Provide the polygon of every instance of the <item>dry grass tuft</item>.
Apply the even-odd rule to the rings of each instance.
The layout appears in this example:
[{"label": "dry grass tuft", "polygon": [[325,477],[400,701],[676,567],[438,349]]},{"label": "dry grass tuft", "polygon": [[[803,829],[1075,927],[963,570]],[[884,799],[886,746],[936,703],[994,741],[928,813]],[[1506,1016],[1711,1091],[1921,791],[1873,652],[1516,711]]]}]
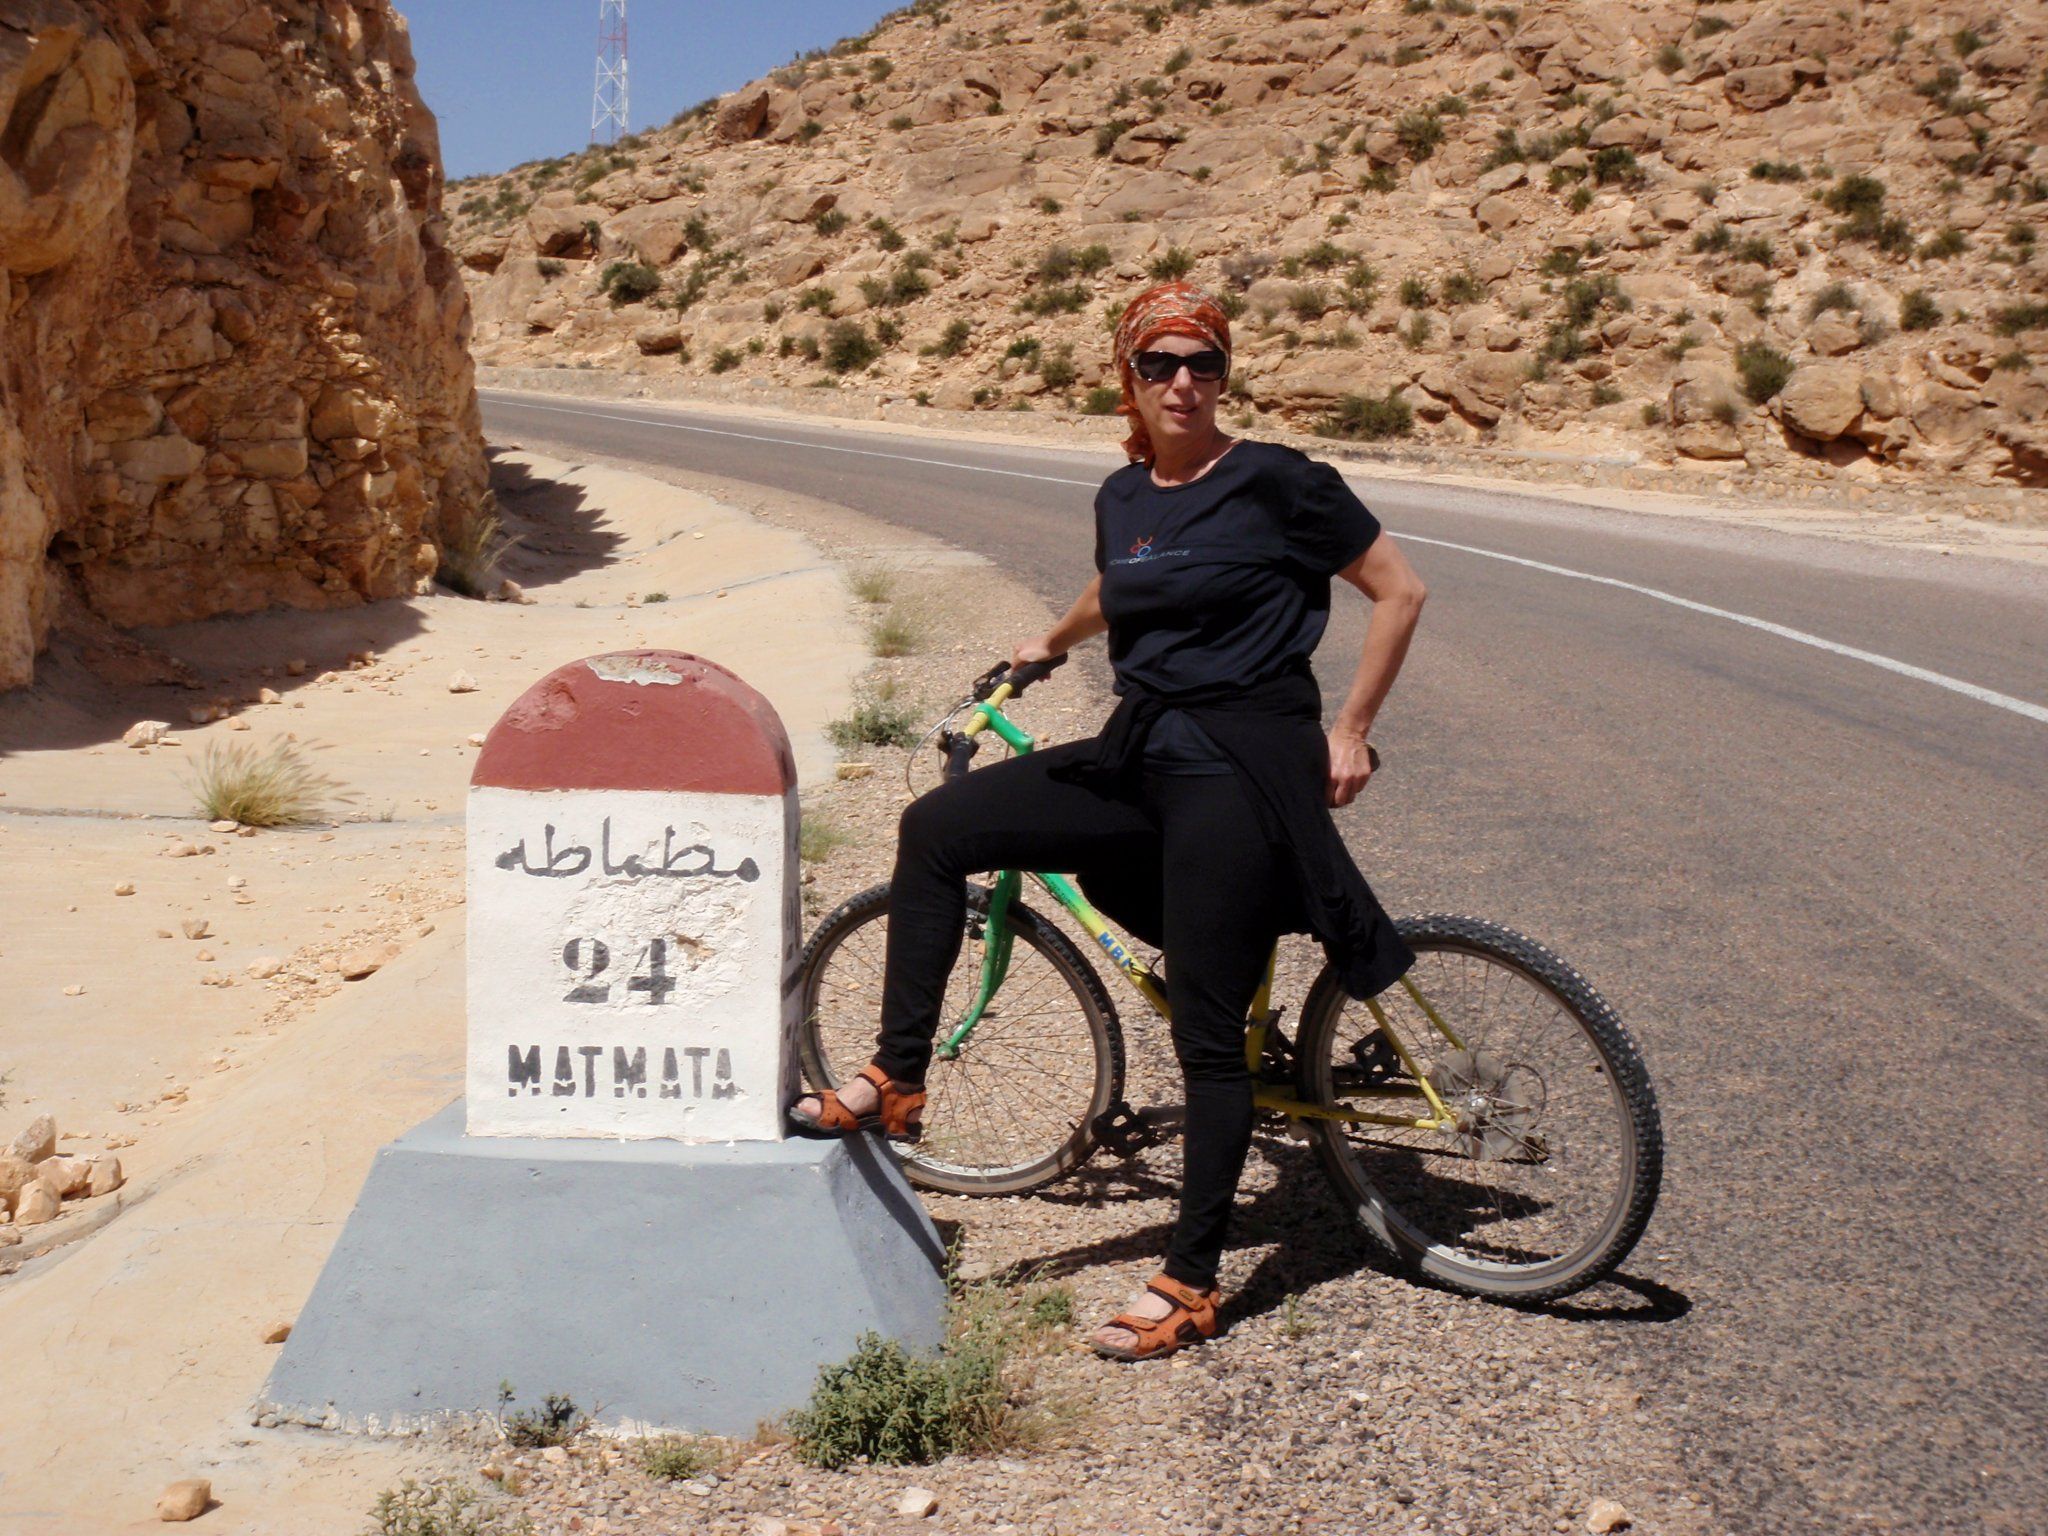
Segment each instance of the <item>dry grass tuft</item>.
[{"label": "dry grass tuft", "polygon": [[496,589],[499,562],[519,543],[517,537],[504,534],[500,517],[486,507],[480,509],[441,544],[435,580],[461,595],[481,600]]},{"label": "dry grass tuft", "polygon": [[263,751],[248,743],[210,742],[199,760],[197,777],[189,783],[204,815],[211,820],[232,820],[248,826],[268,827],[304,824],[317,820],[327,800],[351,801],[353,795],[341,793],[339,783],[318,772],[304,760],[296,743],[280,738]]}]

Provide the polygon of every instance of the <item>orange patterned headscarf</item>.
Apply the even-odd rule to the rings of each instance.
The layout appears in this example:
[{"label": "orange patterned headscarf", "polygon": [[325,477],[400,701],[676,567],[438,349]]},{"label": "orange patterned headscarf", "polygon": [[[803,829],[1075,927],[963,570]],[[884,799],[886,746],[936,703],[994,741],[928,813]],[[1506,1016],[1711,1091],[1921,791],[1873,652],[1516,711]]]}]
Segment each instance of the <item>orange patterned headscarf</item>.
[{"label": "orange patterned headscarf", "polygon": [[1149,435],[1136,408],[1131,358],[1161,336],[1180,335],[1208,343],[1229,355],[1231,348],[1228,318],[1219,303],[1203,289],[1182,280],[1157,285],[1139,294],[1128,305],[1116,329],[1114,339],[1114,355],[1123,397],[1117,412],[1128,420],[1132,430],[1122,445],[1130,460],[1150,464],[1155,456]]}]

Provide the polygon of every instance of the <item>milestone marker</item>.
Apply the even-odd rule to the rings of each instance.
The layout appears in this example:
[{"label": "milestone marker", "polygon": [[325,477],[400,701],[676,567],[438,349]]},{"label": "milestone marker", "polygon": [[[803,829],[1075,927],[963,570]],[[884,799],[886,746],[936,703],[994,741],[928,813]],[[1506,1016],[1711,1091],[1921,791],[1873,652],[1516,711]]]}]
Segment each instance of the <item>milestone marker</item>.
[{"label": "milestone marker", "polygon": [[468,812],[468,1134],[780,1141],[783,1106],[795,1093],[796,980],[800,938],[797,841],[799,817],[793,757],[781,723],[765,699],[723,667],[679,652],[642,650],[595,656],[561,666],[528,689],[489,733],[472,775]]},{"label": "milestone marker", "polygon": [[846,1359],[869,1331],[927,1350],[945,1338],[944,1246],[893,1156],[875,1138],[785,1139],[782,1108],[795,1096],[800,922],[796,772],[788,737],[768,701],[724,667],[677,651],[635,650],[570,661],[529,687],[490,731],[474,767],[468,811],[465,1097],[382,1149],[263,1390],[257,1421],[383,1433],[493,1415],[502,1381],[596,1405],[607,1427],[740,1434],[805,1402],[822,1366]]}]

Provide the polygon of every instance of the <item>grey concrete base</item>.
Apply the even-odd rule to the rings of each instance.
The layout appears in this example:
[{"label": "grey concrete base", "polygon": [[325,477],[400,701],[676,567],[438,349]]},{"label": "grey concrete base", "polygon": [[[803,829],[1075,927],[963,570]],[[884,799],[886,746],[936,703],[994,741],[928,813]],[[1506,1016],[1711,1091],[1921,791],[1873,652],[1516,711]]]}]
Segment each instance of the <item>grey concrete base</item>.
[{"label": "grey concrete base", "polygon": [[867,1329],[914,1346],[936,1346],[944,1331],[943,1244],[888,1151],[870,1139],[694,1146],[673,1143],[464,1137],[460,1100],[382,1150],[348,1221],[272,1372],[257,1410],[284,1421],[367,1432],[401,1433],[494,1408],[500,1382],[512,1382],[523,1405],[560,1392],[610,1426],[739,1434],[807,1400],[820,1365],[844,1360]]}]

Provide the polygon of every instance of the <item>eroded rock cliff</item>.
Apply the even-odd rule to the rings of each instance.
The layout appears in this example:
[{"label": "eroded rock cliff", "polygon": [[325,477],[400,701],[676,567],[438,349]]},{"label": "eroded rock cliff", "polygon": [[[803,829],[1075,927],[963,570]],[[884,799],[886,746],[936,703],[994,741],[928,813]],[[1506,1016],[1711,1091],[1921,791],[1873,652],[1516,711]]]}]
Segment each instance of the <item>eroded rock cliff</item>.
[{"label": "eroded rock cliff", "polygon": [[274,605],[325,606],[401,595],[433,574],[436,540],[473,517],[486,483],[462,284],[442,241],[440,157],[435,123],[416,90],[405,22],[382,0],[8,0],[0,10],[0,688],[28,680],[62,583],[72,583],[91,610],[120,626],[171,622]]}]

